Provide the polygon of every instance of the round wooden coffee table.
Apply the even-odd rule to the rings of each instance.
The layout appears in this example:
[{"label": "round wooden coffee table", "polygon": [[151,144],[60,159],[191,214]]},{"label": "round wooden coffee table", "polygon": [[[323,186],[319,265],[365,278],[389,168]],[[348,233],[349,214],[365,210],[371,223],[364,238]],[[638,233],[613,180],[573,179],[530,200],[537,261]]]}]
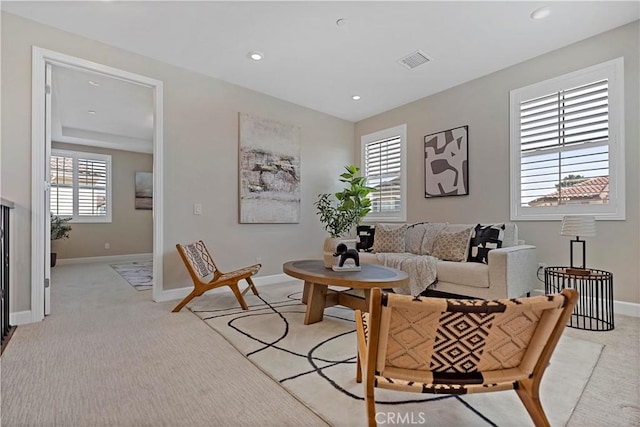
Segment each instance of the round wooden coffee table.
[{"label": "round wooden coffee table", "polygon": [[[307,306],[304,323],[306,325],[318,322],[323,319],[324,308],[336,305],[342,305],[355,309],[368,310],[370,289],[377,288],[403,287],[408,285],[409,279],[407,273],[400,270],[377,265],[361,264],[361,271],[342,271],[338,272],[325,268],[323,260],[300,260],[283,263],[283,270],[287,275],[304,280],[304,286],[302,300]],[[337,286],[341,287],[363,289],[365,295],[364,299],[338,291],[330,290],[327,286]]]}]

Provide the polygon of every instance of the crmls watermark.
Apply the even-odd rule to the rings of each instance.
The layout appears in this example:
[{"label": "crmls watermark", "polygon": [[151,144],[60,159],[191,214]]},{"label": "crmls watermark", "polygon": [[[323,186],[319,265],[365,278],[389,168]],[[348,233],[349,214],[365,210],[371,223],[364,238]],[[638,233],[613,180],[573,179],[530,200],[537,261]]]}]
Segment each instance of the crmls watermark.
[{"label": "crmls watermark", "polygon": [[415,413],[411,412],[377,412],[375,416],[376,422],[380,425],[421,425],[425,424],[427,418],[425,412],[419,412]]}]

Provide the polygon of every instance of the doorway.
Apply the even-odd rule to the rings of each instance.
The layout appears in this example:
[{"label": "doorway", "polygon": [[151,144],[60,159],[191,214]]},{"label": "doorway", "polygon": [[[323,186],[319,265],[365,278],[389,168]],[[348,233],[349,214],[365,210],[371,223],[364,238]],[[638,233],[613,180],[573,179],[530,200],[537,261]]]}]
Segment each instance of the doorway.
[{"label": "doorway", "polygon": [[157,80],[45,49],[33,47],[32,86],[32,232],[31,281],[31,315],[33,323],[44,319],[47,300],[50,275],[49,262],[50,245],[49,226],[49,206],[50,176],[47,174],[51,147],[51,90],[50,71],[53,66],[67,69],[78,70],[149,88],[153,94],[153,120],[152,141],[153,163],[153,205],[152,209],[153,235],[153,284],[152,299],[157,302],[162,291],[162,212],[163,177],[162,168],[163,149],[162,130],[162,82]]}]

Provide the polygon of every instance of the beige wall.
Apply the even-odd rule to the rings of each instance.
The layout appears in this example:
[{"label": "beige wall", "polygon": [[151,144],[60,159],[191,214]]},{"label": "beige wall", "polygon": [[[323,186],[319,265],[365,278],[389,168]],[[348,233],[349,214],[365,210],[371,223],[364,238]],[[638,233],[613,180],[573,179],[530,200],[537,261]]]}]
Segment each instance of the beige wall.
[{"label": "beige wall", "polygon": [[[51,148],[73,151],[87,152],[111,155],[112,181],[112,223],[71,223],[72,229],[69,239],[63,239],[52,242],[52,250],[58,254],[58,259],[121,255],[130,254],[151,253],[153,249],[153,231],[152,210],[135,210],[135,172],[153,172],[153,156],[149,154],[107,149],[54,142]],[[110,249],[105,249],[105,243],[110,243]]]},{"label": "beige wall", "polygon": [[[1,72],[2,114],[2,162],[1,167],[2,197],[15,201],[13,269],[11,308],[13,312],[30,309],[30,282],[31,148],[30,131],[31,109],[31,46],[38,46],[164,81],[164,289],[178,288],[189,285],[189,279],[175,251],[175,243],[203,239],[208,245],[221,269],[230,269],[253,263],[259,255],[264,263],[260,275],[280,274],[283,261],[308,257],[319,257],[325,233],[315,214],[313,202],[318,193],[337,189],[336,178],[344,165],[351,162],[354,127],[352,123],[211,78],[11,15],[2,12],[2,68]],[[247,225],[238,223],[238,112],[245,112],[301,126],[301,220],[300,224]],[[193,216],[193,203],[202,203],[203,215]]]},{"label": "beige wall", "polygon": [[[622,56],[625,61],[626,169],[626,221],[598,221],[597,226],[597,237],[587,239],[587,265],[613,272],[615,300],[640,303],[639,268],[639,241],[640,237],[639,216],[639,112],[639,26],[637,21],[630,24],[464,84],[356,123],[355,155],[359,157],[359,142],[362,135],[403,123],[408,124],[408,221],[445,221],[461,223],[509,221],[509,91],[524,86]],[[469,124],[469,156],[470,196],[424,199],[423,139],[426,134]],[[566,265],[569,261],[569,239],[559,235],[560,221],[518,222],[521,238],[537,246],[539,261],[552,265]]]}]

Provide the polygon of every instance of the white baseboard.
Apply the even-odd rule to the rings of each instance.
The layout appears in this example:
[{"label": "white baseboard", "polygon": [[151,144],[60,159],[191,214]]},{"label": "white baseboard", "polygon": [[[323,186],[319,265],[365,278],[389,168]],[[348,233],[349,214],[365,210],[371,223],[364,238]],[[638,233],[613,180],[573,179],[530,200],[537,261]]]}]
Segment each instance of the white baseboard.
[{"label": "white baseboard", "polygon": [[618,314],[623,315],[635,317],[640,317],[640,304],[631,303],[622,301],[614,301],[614,314]]},{"label": "white baseboard", "polygon": [[12,326],[17,326],[26,324],[33,323],[32,314],[30,310],[26,310],[28,311],[24,311],[12,313],[9,314],[9,324]]},{"label": "white baseboard", "polygon": [[[614,315],[622,315],[634,317],[640,317],[640,304],[614,300]],[[544,295],[545,293],[543,289],[535,289],[532,291],[532,295]]]},{"label": "white baseboard", "polygon": [[[298,280],[283,273],[274,275],[253,277],[254,284],[258,287],[271,285],[285,282]],[[184,287],[175,289],[165,290],[161,292],[160,297],[155,300],[157,302],[163,302],[182,299],[188,295],[193,289],[193,287]],[[211,290],[209,293],[228,292],[228,290],[223,287]],[[240,285],[243,290],[245,282],[241,281]]]},{"label": "white baseboard", "polygon": [[153,253],[142,253],[140,254],[130,254],[107,256],[90,257],[76,258],[58,259],[56,263],[58,265],[87,264],[88,263],[115,262],[127,262],[151,260],[153,259]]}]

